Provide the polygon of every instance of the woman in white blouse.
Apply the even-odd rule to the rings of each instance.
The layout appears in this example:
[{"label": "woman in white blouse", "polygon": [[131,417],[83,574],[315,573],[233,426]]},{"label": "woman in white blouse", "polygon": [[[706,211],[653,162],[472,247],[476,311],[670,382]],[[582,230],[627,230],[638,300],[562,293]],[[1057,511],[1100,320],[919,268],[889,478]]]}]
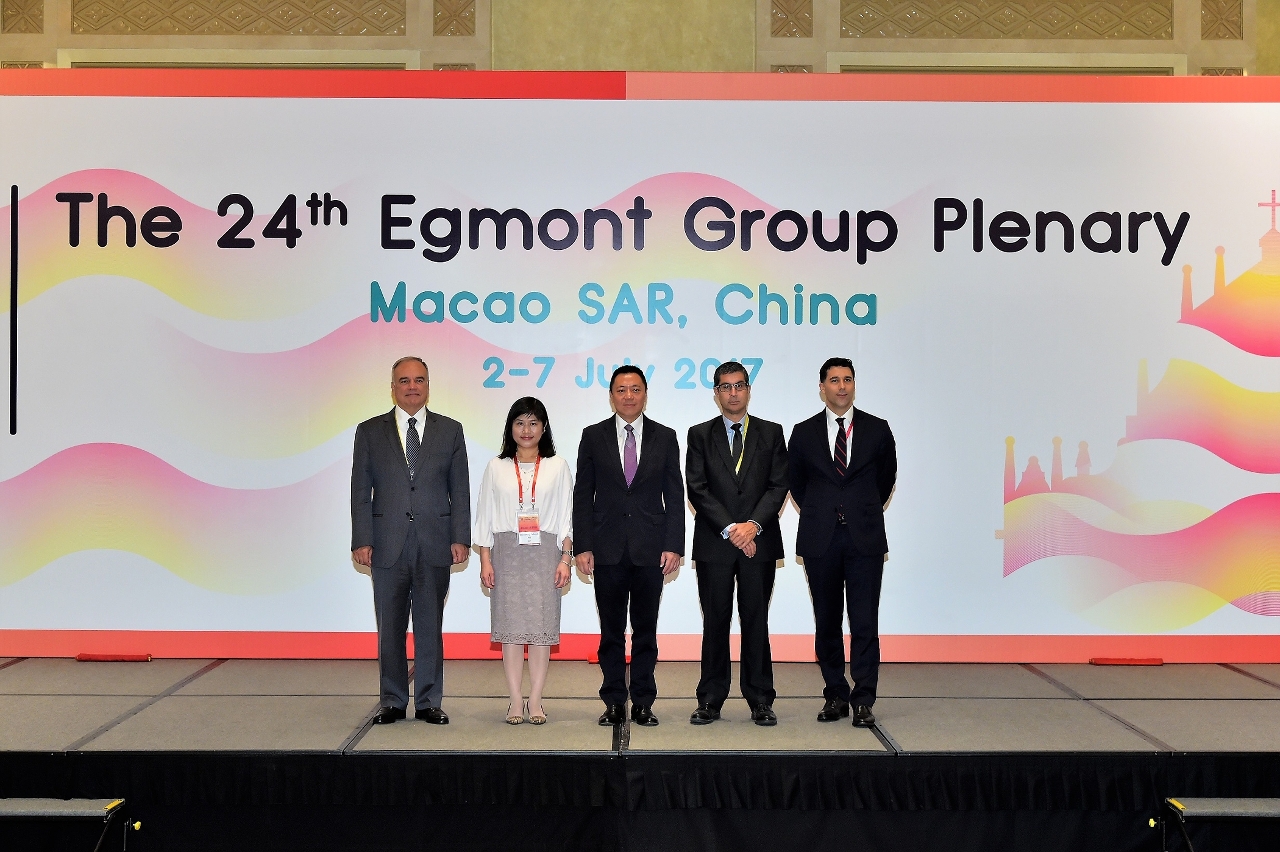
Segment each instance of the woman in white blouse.
[{"label": "woman in white blouse", "polygon": [[[548,671],[551,646],[560,642],[560,592],[570,580],[573,486],[569,464],[557,455],[544,403],[531,396],[518,399],[508,412],[500,456],[490,461],[483,475],[477,504],[473,540],[480,552],[482,585],[491,590],[491,641],[500,642],[511,701],[505,720],[510,724],[520,724],[527,717],[535,726],[547,722],[542,697]],[[526,645],[528,652],[531,688],[527,702],[521,694]]]}]

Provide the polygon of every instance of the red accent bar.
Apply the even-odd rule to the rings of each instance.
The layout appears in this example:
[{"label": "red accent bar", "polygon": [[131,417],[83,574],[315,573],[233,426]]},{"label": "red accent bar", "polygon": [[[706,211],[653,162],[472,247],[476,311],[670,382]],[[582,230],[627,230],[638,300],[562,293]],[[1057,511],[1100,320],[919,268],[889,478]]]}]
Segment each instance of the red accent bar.
[{"label": "red accent bar", "polygon": [[746,73],[653,73],[629,72],[626,79],[628,100],[709,100],[1007,102],[1152,103],[1191,103],[1280,102],[1280,78],[1263,76],[1239,77],[1199,77],[1107,76],[1029,74],[784,74]]},{"label": "red accent bar", "polygon": [[1108,657],[1096,657],[1089,661],[1091,665],[1102,666],[1162,666],[1164,662],[1162,658],[1130,658]]},{"label": "red accent bar", "polygon": [[1280,103],[1280,78],[1264,76],[1236,77],[1178,77],[1057,75],[909,74],[802,74],[666,72],[479,71],[469,72],[320,69],[7,69],[0,77],[0,95],[27,96],[206,97],[621,100],[903,101],[912,102]]},{"label": "red accent bar", "polygon": [[[921,635],[883,635],[881,645],[884,662],[1084,663],[1101,658],[1160,659],[1165,663],[1280,663],[1280,635],[1238,636],[1200,636],[1180,634],[1127,636]],[[0,656],[29,657],[74,657],[81,654],[126,655],[151,654],[158,658],[376,659],[375,633],[164,631],[0,630]],[[450,633],[445,636],[446,657],[454,659],[500,659],[500,648],[490,643],[488,633]],[[814,661],[812,634],[775,634],[770,640],[775,661],[808,662]],[[698,634],[660,634],[660,657],[664,660],[698,660],[701,638]],[[553,652],[553,660],[587,660],[594,654],[600,637],[594,634],[562,634],[561,643]]]},{"label": "red accent bar", "polygon": [[43,96],[183,97],[352,98],[397,98],[619,100],[626,97],[625,72],[479,72],[301,69],[98,69],[7,69],[0,77],[0,95]]},{"label": "red accent bar", "polygon": [[76,661],[83,662],[150,662],[154,657],[150,654],[108,654],[80,653],[75,656]]}]

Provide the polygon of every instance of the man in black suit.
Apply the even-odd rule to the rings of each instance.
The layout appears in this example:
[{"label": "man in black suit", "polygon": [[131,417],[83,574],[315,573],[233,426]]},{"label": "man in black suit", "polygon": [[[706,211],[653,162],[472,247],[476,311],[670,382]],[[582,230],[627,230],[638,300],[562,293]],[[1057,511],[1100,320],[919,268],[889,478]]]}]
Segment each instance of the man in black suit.
[{"label": "man in black suit", "polygon": [[657,692],[654,673],[658,652],[656,635],[659,604],[664,577],[677,569],[684,551],[685,529],[684,492],[676,432],[642,415],[647,401],[647,380],[640,368],[626,364],[613,371],[609,396],[616,415],[583,430],[578,452],[573,518],[577,568],[593,579],[602,632],[598,655],[603,677],[600,695],[607,708],[599,720],[600,725],[623,724],[628,693],[625,634],[629,607],[633,634],[629,688],[632,721],[645,727],[659,724],[651,709]]},{"label": "man in black suit", "polygon": [[698,704],[689,721],[697,726],[717,721],[731,686],[729,635],[736,578],[741,636],[741,691],[752,711],[752,720],[759,726],[773,726],[778,722],[772,707],[775,698],[768,626],[768,612],[777,561],[784,555],[778,517],[787,495],[787,452],[781,425],[746,414],[751,392],[746,369],[739,362],[724,363],[714,372],[714,396],[722,415],[689,429],[686,456],[687,491],[695,512],[693,555],[704,622]]},{"label": "man in black suit", "polygon": [[415,717],[432,724],[449,724],[441,705],[443,686],[442,614],[450,578],[450,565],[468,561],[470,540],[469,468],[461,423],[428,410],[429,378],[426,363],[412,355],[396,362],[392,371],[392,390],[396,405],[391,411],[360,423],[356,429],[351,483],[352,559],[371,572],[378,634],[381,707],[373,722],[384,725],[405,718],[408,699],[406,631],[412,609],[415,644]]},{"label": "man in black suit", "polygon": [[[865,728],[873,725],[879,661],[878,608],[887,543],[883,513],[894,487],[897,469],[895,441],[886,421],[854,408],[854,369],[850,359],[830,358],[821,367],[819,388],[827,407],[822,412],[794,426],[788,446],[790,492],[800,511],[796,551],[804,561],[815,615],[815,651],[825,681],[825,703],[817,718],[824,723],[849,716],[850,703],[854,704],[853,725]],[[854,684],[852,691],[844,675],[844,645],[842,625],[846,600],[850,626],[849,675]]]}]

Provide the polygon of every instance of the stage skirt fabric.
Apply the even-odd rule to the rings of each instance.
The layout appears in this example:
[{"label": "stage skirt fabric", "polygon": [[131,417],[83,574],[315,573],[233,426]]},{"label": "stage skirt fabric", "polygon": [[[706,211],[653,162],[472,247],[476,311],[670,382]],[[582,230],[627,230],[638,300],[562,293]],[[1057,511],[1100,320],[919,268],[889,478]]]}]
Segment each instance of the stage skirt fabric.
[{"label": "stage skirt fabric", "polygon": [[561,559],[561,550],[553,534],[543,531],[541,535],[541,545],[517,545],[517,532],[495,532],[492,551],[495,579],[495,585],[491,592],[491,641],[506,644],[557,645],[560,640],[561,590],[555,588],[556,565]]}]

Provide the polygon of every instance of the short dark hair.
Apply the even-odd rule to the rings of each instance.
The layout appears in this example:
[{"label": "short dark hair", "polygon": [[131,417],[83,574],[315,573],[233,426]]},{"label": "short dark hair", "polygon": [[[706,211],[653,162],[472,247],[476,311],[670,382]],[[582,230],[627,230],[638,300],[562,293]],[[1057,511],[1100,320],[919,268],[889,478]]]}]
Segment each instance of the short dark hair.
[{"label": "short dark hair", "polygon": [[616,380],[620,375],[627,374],[635,374],[639,376],[646,390],[647,390],[647,380],[642,369],[638,365],[625,364],[616,368],[612,374],[609,385],[611,392]]},{"label": "short dark hair", "polygon": [[820,369],[820,382],[825,381],[831,368],[841,367],[849,369],[851,373],[855,375],[853,363],[850,359],[839,357],[833,357],[826,360],[822,365]]},{"label": "short dark hair", "polygon": [[722,364],[715,369],[713,376],[713,387],[719,385],[723,376],[729,374],[738,373],[742,373],[746,379],[747,386],[750,386],[749,373],[745,367],[740,363],[736,361],[730,361]]},{"label": "short dark hair", "polygon": [[545,406],[541,401],[534,397],[524,397],[515,401],[511,407],[507,416],[499,458],[515,458],[517,445],[512,435],[512,429],[515,419],[530,413],[543,424],[543,434],[538,447],[539,454],[543,457],[554,457],[556,453],[551,427]]}]

